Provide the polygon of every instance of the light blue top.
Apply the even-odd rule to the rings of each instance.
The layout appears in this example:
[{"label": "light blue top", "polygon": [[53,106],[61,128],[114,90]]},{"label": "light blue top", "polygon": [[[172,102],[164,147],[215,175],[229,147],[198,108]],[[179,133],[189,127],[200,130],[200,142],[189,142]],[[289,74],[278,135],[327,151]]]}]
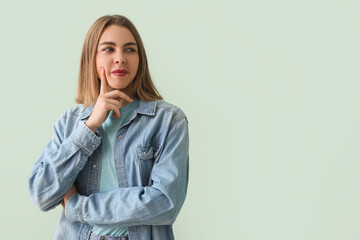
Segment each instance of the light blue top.
[{"label": "light blue top", "polygon": [[[120,118],[112,116],[113,111],[110,112],[108,118],[103,122],[102,127],[103,132],[102,136],[103,144],[102,160],[101,164],[100,187],[100,192],[105,192],[113,190],[119,188],[115,166],[114,159],[114,153],[115,141],[117,133],[123,123],[127,122],[130,118],[132,113],[138,105],[139,101],[136,97],[133,102],[121,108],[120,109]],[[94,226],[92,232],[99,235],[112,236],[127,236],[128,232],[126,227],[120,227],[106,228]]]},{"label": "light blue top", "polygon": [[94,108],[80,105],[65,111],[54,125],[54,134],[35,163],[28,182],[30,197],[35,206],[43,211],[47,211],[57,207],[62,208],[61,203],[67,191],[75,184],[78,191],[69,198],[59,220],[54,239],[61,240],[69,239],[88,240],[93,226],[108,227],[126,226],[130,240],[174,240],[173,225],[185,200],[188,185],[189,163],[189,135],[187,118],[181,109],[162,100],[145,102],[141,100],[128,121],[121,126],[116,136],[114,151],[115,168],[119,187],[113,190],[105,192],[98,192],[100,188],[101,162],[103,149],[101,128],[94,133],[85,124]]}]

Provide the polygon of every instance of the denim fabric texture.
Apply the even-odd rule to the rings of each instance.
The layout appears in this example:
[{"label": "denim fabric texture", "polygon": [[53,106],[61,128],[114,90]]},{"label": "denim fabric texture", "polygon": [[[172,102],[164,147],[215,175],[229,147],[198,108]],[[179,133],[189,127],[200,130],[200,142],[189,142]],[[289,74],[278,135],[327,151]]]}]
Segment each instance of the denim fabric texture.
[{"label": "denim fabric texture", "polygon": [[161,100],[148,102],[141,101],[128,122],[124,123],[117,132],[114,151],[115,163],[119,188],[109,192],[99,193],[102,149],[102,129],[100,128],[94,133],[84,124],[92,112],[93,108],[80,106],[70,109],[64,113],[54,125],[54,135],[35,164],[29,179],[29,190],[32,201],[39,208],[45,212],[59,205],[66,193],[74,182],[79,193],[72,195],[67,202],[65,210],[63,210],[55,235],[56,240],[67,240],[71,239],[88,240],[93,226],[108,227],[127,226],[130,240],[170,240],[174,239],[172,226],[184,202],[188,184],[189,162],[189,146],[188,123],[186,116],[179,108]]},{"label": "denim fabric texture", "polygon": [[130,239],[126,236],[124,237],[120,236],[118,237],[108,236],[104,236],[93,234],[91,234],[89,238],[89,240],[128,240]]}]

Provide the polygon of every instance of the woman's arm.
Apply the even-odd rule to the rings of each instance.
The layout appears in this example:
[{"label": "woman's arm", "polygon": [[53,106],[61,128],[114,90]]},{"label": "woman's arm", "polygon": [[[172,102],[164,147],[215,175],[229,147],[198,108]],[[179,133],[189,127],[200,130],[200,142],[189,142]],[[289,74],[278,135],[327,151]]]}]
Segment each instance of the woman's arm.
[{"label": "woman's arm", "polygon": [[88,158],[99,145],[101,141],[100,137],[96,136],[84,123],[80,122],[78,127],[72,132],[70,136],[64,139],[64,130],[66,127],[67,114],[63,114],[54,126],[54,133],[53,137],[49,142],[38,160],[34,166],[28,183],[30,195],[33,203],[43,211],[47,211],[55,207],[60,204],[66,192],[70,189],[78,174],[84,166]]},{"label": "woman's arm", "polygon": [[[90,117],[85,124],[81,122],[78,127],[68,138],[64,139],[64,130],[66,126],[66,115],[62,116],[55,125],[54,130],[54,136],[45,149],[40,158],[35,164],[32,175],[29,180],[29,184],[30,194],[33,201],[41,210],[46,211],[55,207],[62,202],[64,196],[70,189],[78,174],[84,166],[88,158],[99,145],[102,139],[94,134],[96,131],[106,119],[110,111],[113,110],[115,115],[120,117],[120,113],[119,108],[126,102],[132,102],[131,98],[119,90],[107,91],[107,83],[105,75],[105,69],[102,67],[101,76],[101,80],[100,93],[97,100]],[[74,125],[74,122],[69,123]]]},{"label": "woman's arm", "polygon": [[186,118],[184,118],[175,122],[169,132],[162,152],[158,160],[154,165],[152,170],[151,177],[152,185],[144,187],[139,186],[135,187],[120,188],[113,191],[102,193],[95,193],[87,197],[77,193],[72,195],[68,200],[65,207],[65,213],[68,219],[72,221],[78,221],[87,223],[91,225],[96,225],[104,227],[146,225],[165,225],[172,224],[177,216],[184,202],[188,183],[189,157],[188,152],[189,148],[188,125]]}]

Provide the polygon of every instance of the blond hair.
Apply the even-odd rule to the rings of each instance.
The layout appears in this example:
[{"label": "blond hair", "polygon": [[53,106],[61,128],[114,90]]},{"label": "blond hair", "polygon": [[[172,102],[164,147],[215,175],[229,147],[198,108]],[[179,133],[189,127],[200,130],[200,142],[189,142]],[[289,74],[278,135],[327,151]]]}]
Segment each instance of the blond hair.
[{"label": "blond hair", "polygon": [[78,86],[76,99],[76,103],[86,106],[94,105],[99,95],[99,81],[97,77],[96,66],[96,60],[97,48],[101,35],[106,28],[111,25],[118,25],[127,28],[133,35],[138,46],[139,62],[138,70],[135,78],[129,86],[130,93],[144,101],[150,101],[157,100],[162,98],[153,83],[149,72],[146,54],[140,35],[130,20],[123,16],[119,15],[106,15],[96,20],[89,30],[85,38],[82,50],[78,80]]}]

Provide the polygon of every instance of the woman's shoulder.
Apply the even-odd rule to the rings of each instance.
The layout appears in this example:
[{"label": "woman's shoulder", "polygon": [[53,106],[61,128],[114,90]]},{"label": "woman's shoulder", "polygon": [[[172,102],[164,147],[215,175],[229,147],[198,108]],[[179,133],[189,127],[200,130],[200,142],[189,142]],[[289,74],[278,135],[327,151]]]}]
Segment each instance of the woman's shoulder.
[{"label": "woman's shoulder", "polygon": [[186,119],[186,115],[185,114],[181,108],[175,105],[164,100],[157,100],[156,103],[156,111],[164,111],[172,113],[175,119],[177,120]]}]

